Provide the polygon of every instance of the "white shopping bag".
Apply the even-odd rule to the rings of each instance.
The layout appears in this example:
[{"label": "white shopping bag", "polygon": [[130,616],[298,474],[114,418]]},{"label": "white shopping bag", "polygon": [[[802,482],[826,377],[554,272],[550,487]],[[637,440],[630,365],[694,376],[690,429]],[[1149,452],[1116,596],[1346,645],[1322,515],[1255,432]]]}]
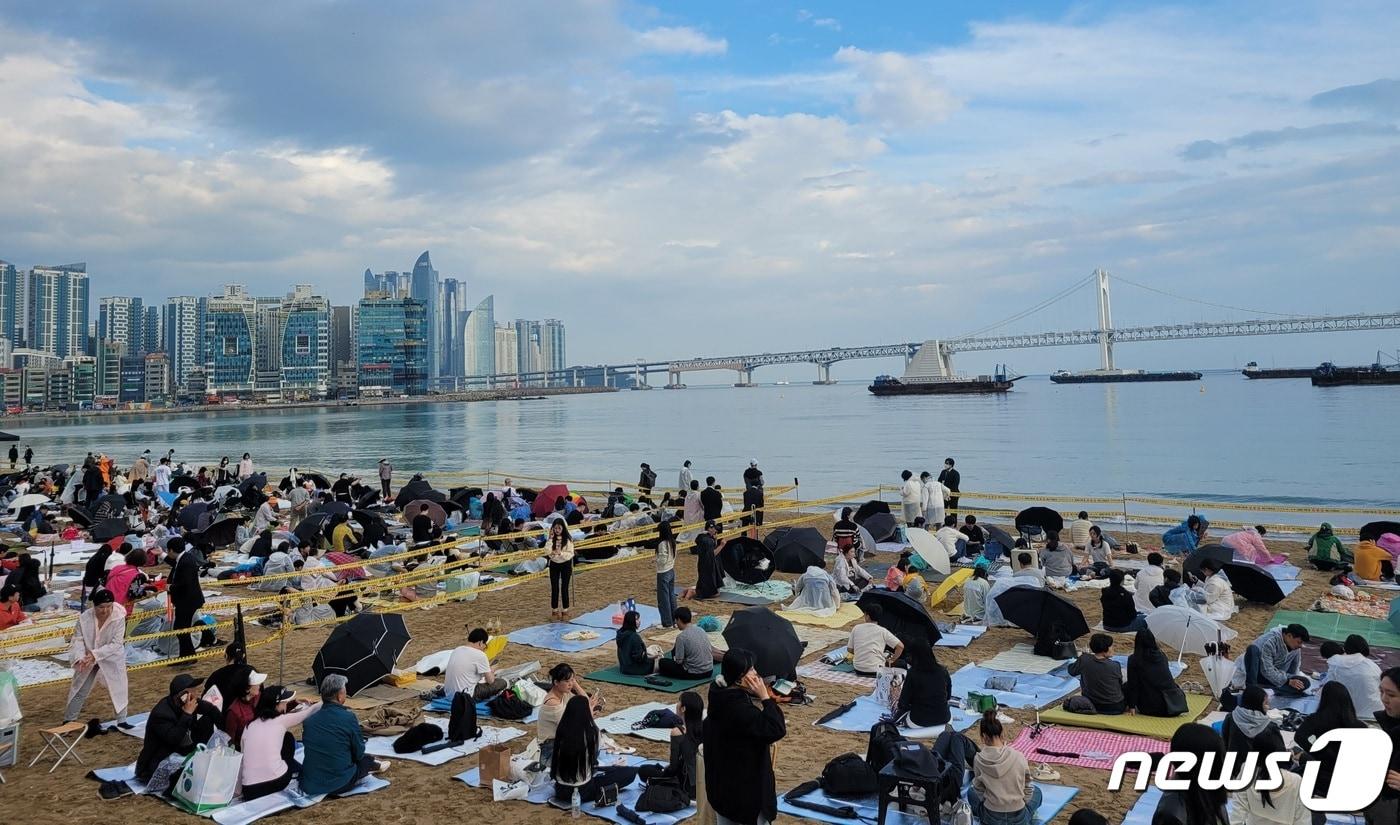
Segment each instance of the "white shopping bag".
[{"label": "white shopping bag", "polygon": [[190,758],[172,790],[172,796],[181,807],[195,814],[202,814],[227,806],[233,799],[237,788],[242,755],[233,749],[219,746],[207,750],[202,744]]},{"label": "white shopping bag", "polygon": [[493,795],[493,800],[497,802],[511,800],[524,800],[528,797],[529,788],[525,782],[521,781],[506,782],[499,779],[493,779],[492,783]]},{"label": "white shopping bag", "polygon": [[871,698],[879,705],[892,713],[898,705],[907,671],[899,668],[882,667],[877,669],[875,688]]}]

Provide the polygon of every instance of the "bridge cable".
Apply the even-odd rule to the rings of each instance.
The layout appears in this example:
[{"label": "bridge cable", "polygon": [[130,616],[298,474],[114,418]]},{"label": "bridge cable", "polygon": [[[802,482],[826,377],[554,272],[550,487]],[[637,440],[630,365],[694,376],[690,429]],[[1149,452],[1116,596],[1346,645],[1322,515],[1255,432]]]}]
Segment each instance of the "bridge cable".
[{"label": "bridge cable", "polygon": [[1136,282],[1121,276],[1112,276],[1113,281],[1128,284],[1161,295],[1216,308],[1244,312],[1252,314],[1291,318],[1307,317],[1296,313],[1282,313],[1241,307],[1207,301],[1178,294]]},{"label": "bridge cable", "polygon": [[974,337],[1022,319],[1042,310],[1065,298],[1094,281],[1095,277],[1092,273],[1086,278],[1074,284],[1057,294],[1027,309],[1002,320],[948,340],[958,341]]}]

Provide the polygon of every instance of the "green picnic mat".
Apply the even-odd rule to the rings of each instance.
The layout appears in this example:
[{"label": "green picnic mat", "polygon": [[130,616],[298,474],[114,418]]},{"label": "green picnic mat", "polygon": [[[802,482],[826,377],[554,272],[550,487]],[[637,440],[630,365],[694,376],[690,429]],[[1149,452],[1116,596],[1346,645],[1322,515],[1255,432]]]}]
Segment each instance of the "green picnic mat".
[{"label": "green picnic mat", "polygon": [[695,680],[684,681],[662,676],[657,677],[672,683],[666,686],[650,684],[646,680],[647,676],[630,675],[624,674],[615,666],[587,674],[585,678],[590,680],[636,687],[668,693],[677,693],[702,687],[712,682],[720,673],[720,666],[716,663],[711,677]]},{"label": "green picnic mat", "polygon": [[1059,707],[1040,712],[1039,718],[1041,722],[1074,727],[1113,731],[1133,735],[1145,736],[1168,741],[1180,726],[1194,721],[1202,715],[1212,700],[1208,696],[1186,693],[1188,712],[1176,717],[1156,717],[1140,715],[1096,715],[1071,713]]},{"label": "green picnic mat", "polygon": [[1360,634],[1372,645],[1400,647],[1400,633],[1387,621],[1343,614],[1308,611],[1291,611],[1279,610],[1274,615],[1270,626],[1279,626],[1294,623],[1303,625],[1311,635],[1340,642],[1352,634]]}]

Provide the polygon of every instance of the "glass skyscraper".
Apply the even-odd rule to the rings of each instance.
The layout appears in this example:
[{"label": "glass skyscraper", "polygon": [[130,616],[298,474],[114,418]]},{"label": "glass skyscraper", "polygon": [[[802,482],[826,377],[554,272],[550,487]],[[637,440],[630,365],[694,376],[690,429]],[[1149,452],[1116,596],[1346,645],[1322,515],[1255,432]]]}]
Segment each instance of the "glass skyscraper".
[{"label": "glass skyscraper", "polygon": [[389,299],[364,298],[359,303],[357,334],[357,368],[361,395],[422,395],[427,393],[429,380],[428,309],[425,303],[413,298]]},{"label": "glass skyscraper", "polygon": [[207,390],[210,394],[225,393],[248,393],[254,389],[255,371],[255,359],[256,303],[242,285],[225,285],[223,295],[209,299],[206,310],[204,343]]},{"label": "glass skyscraper", "polygon": [[311,286],[300,284],[282,305],[281,348],[281,390],[284,400],[289,394],[299,396],[322,396],[327,392],[330,370],[330,306],[326,299],[311,294]]},{"label": "glass skyscraper", "polygon": [[424,339],[427,347],[428,378],[432,379],[441,374],[441,350],[443,322],[441,305],[439,301],[438,272],[432,265],[428,251],[424,251],[415,263],[411,276],[409,296],[423,304],[425,313]]},{"label": "glass skyscraper", "polygon": [[464,354],[465,376],[470,379],[475,377],[493,375],[496,371],[494,297],[488,295],[467,315],[464,327]]}]

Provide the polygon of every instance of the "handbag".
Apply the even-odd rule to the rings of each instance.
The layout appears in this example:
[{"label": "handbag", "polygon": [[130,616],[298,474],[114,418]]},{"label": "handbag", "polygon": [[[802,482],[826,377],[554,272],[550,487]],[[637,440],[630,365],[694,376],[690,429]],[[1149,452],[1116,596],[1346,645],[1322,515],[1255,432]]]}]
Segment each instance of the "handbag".
[{"label": "handbag", "polygon": [[672,813],[688,807],[692,803],[688,795],[682,787],[677,777],[657,777],[648,781],[634,808],[640,812],[663,813]]},{"label": "handbag", "polygon": [[220,746],[210,749],[200,745],[190,757],[170,794],[178,805],[189,812],[201,815],[226,806],[232,801],[238,784],[242,755],[234,750]]},{"label": "handbag", "polygon": [[1181,687],[1173,685],[1163,691],[1166,712],[1166,716],[1174,717],[1187,713],[1189,708],[1185,694]]}]

